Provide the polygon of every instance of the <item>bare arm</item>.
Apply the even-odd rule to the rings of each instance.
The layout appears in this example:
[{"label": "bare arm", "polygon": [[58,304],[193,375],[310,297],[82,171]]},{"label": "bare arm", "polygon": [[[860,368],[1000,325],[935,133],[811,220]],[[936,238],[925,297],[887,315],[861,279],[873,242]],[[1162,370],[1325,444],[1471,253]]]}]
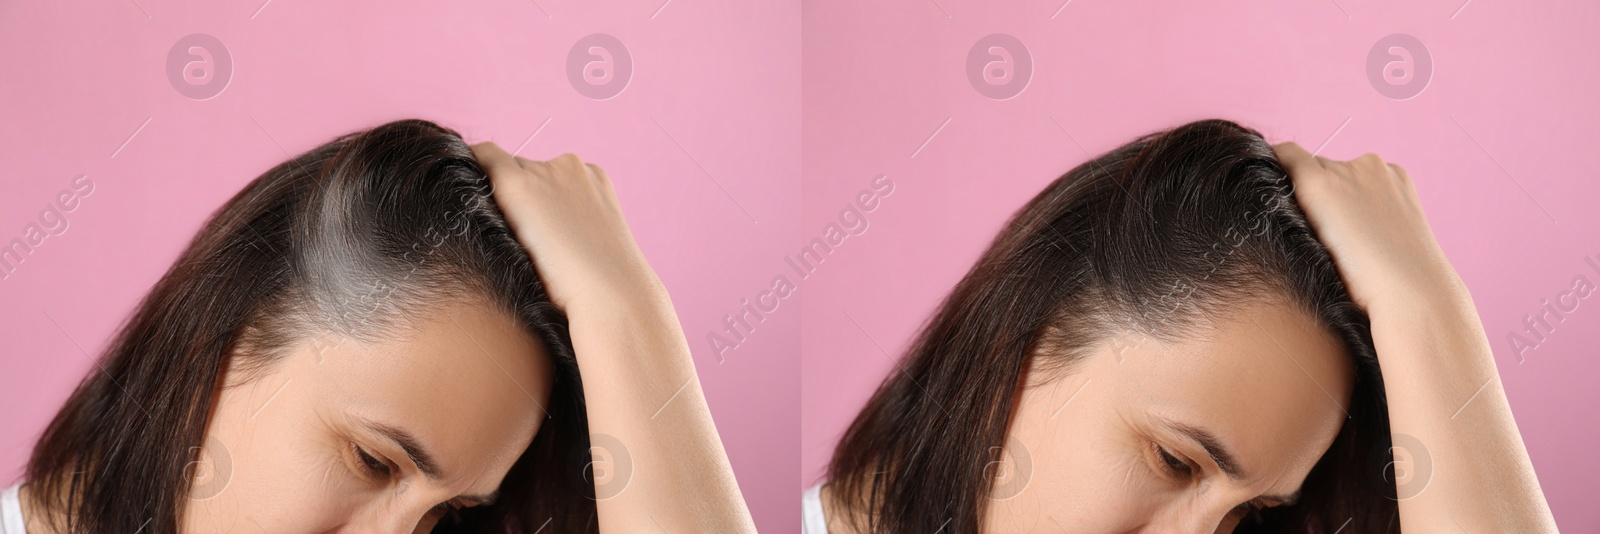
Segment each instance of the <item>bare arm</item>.
[{"label": "bare arm", "polygon": [[[489,142],[472,147],[496,187],[494,195],[518,239],[530,252],[553,302],[566,312],[586,399],[592,445],[611,457],[611,479],[597,480],[598,519],[603,532],[755,532],[702,392],[687,343],[667,293],[635,244],[604,171],[569,154],[544,162],[516,158]],[[623,474],[619,458],[626,456],[632,472]]]},{"label": "bare arm", "polygon": [[1368,312],[1388,401],[1391,431],[1398,447],[1419,448],[1432,462],[1426,478],[1407,481],[1398,495],[1402,531],[1555,532],[1556,527],[1512,415],[1487,339],[1468,291],[1436,243],[1406,171],[1371,154],[1346,163],[1313,156],[1291,142],[1274,147],[1294,182],[1297,198],[1321,240],[1327,245],[1355,302]]}]

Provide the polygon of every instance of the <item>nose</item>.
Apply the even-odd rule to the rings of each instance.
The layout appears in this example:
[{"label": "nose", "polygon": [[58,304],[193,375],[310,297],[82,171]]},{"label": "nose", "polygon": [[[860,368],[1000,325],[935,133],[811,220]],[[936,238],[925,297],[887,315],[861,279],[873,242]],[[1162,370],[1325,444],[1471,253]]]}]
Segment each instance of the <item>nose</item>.
[{"label": "nose", "polygon": [[392,513],[392,511],[376,511],[353,519],[332,530],[326,531],[326,534],[409,534],[426,533],[432,530],[434,521],[430,520],[425,514],[405,513]]},{"label": "nose", "polygon": [[1197,507],[1175,507],[1151,518],[1148,522],[1129,534],[1223,534],[1232,532],[1238,523],[1237,519],[1229,515],[1231,507],[1218,510],[1201,509]]},{"label": "nose", "polygon": [[419,522],[413,521],[409,523],[401,522],[386,522],[382,524],[354,523],[348,523],[332,530],[326,531],[325,534],[408,534],[425,533],[431,530]]}]

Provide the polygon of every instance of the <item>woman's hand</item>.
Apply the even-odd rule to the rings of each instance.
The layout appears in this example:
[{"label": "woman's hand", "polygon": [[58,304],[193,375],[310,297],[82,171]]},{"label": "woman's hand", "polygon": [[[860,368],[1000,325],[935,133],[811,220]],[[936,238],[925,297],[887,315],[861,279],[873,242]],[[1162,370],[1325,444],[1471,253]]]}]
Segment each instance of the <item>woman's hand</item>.
[{"label": "woman's hand", "polygon": [[581,378],[590,434],[611,454],[630,458],[631,470],[597,488],[597,521],[604,532],[754,532],[754,527],[699,383],[689,347],[665,289],[644,258],[625,222],[609,180],[600,168],[567,154],[546,162],[516,158],[490,142],[471,147],[495,188],[494,197],[518,241],[528,250],[553,302],[565,311]]},{"label": "woman's hand", "polygon": [[1407,171],[1370,153],[1350,161],[1339,161],[1312,155],[1293,141],[1273,146],[1282,165],[1289,171],[1297,199],[1315,231],[1330,252],[1355,303],[1368,311],[1420,297],[1442,296],[1458,302],[1466,289],[1445,257],[1428,224]]},{"label": "woman's hand", "polygon": [[1328,248],[1353,300],[1369,313],[1373,341],[1383,377],[1390,428],[1396,446],[1431,459],[1429,467],[1397,488],[1401,531],[1554,532],[1556,528],[1511,413],[1486,336],[1467,289],[1448,262],[1430,230],[1407,172],[1370,154],[1345,163],[1313,156],[1292,142],[1273,147],[1295,185],[1295,195],[1319,239]]},{"label": "woman's hand", "polygon": [[513,156],[491,141],[471,146],[476,158],[489,175],[497,203],[520,243],[529,251],[552,302],[570,314],[570,307],[612,302],[617,295],[659,297],[663,287],[641,253],[625,221],[607,175],[599,166],[584,162],[570,153],[545,162]]}]

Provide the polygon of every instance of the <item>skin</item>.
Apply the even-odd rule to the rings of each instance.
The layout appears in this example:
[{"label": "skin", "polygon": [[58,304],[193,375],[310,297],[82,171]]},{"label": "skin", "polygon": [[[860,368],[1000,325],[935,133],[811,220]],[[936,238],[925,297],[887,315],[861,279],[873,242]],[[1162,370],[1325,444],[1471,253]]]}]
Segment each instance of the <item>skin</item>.
[{"label": "skin", "polygon": [[[208,440],[197,465],[182,530],[188,532],[428,532],[449,506],[479,505],[477,498],[492,493],[539,429],[552,384],[552,365],[541,347],[506,314],[480,303],[448,303],[410,324],[406,335],[369,344],[332,332],[308,338],[289,348],[282,360],[265,370],[247,374],[230,368],[208,426]],[[409,432],[437,467],[437,477],[425,475],[398,442],[368,428],[364,420]],[[28,532],[48,532],[40,521],[30,520]]]},{"label": "skin", "polygon": [[[1067,372],[1033,368],[1013,416],[1006,451],[992,469],[997,476],[984,528],[990,532],[1230,532],[1249,505],[1276,506],[1292,500],[1310,470],[1335,439],[1344,421],[1353,383],[1353,365],[1337,340],[1303,311],[1275,302],[1242,303],[1230,317],[1217,318],[1195,336],[1170,343],[1134,333],[1121,333],[1097,344]],[[1198,440],[1178,431],[1179,426],[1205,430],[1228,454],[1234,475],[1226,474]],[[830,532],[854,532],[831,506],[831,489],[823,487]],[[1040,353],[1033,361],[1042,362],[1052,355]]]},{"label": "skin", "polygon": [[[184,524],[188,532],[428,532],[442,515],[444,506],[469,504],[462,496],[491,494],[538,431],[552,383],[551,364],[541,347],[506,315],[480,304],[446,306],[416,325],[408,337],[369,344],[329,335],[304,344],[275,373],[226,390],[210,425],[210,435],[227,449],[233,472],[226,488],[214,498],[196,501]],[[397,442],[365,428],[363,419],[410,432],[438,465],[438,479],[424,475]],[[363,450],[384,467],[375,473],[351,446]]]},{"label": "skin", "polygon": [[[1249,506],[1276,506],[1292,500],[1310,470],[1331,445],[1344,422],[1353,381],[1353,365],[1338,342],[1305,313],[1278,303],[1252,303],[1210,326],[1204,334],[1171,344],[1130,332],[1107,341],[1077,365],[1070,375],[1034,385],[1023,392],[1008,435],[1010,440],[986,522],[987,532],[1231,532]],[[1225,473],[1200,442],[1178,429],[1201,429],[1214,438],[1235,475]]]}]

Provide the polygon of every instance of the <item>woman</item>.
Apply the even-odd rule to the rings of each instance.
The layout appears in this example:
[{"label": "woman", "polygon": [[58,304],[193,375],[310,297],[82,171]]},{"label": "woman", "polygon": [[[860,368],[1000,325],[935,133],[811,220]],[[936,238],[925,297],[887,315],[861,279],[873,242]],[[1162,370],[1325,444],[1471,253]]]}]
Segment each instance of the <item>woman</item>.
[{"label": "woman", "polygon": [[1148,135],[1068,171],[1019,211],[924,327],[894,374],[884,381],[837,444],[824,484],[809,489],[802,502],[809,533],[1009,532],[1233,532],[1554,531],[1554,525],[1513,422],[1470,297],[1433,240],[1405,171],[1369,155],[1347,163],[1315,158],[1293,143],[1270,147],[1255,130],[1211,119]]},{"label": "woman", "polygon": [[718,439],[668,296],[634,244],[603,170],[567,155],[545,162],[515,158],[491,143],[469,147],[453,130],[409,119],[344,136],[268,170],[220,209],[138,307],[101,360],[52,421],[32,452],[25,482],[7,491],[29,534],[123,532],[566,532],[669,530],[751,531],[753,527]]}]

